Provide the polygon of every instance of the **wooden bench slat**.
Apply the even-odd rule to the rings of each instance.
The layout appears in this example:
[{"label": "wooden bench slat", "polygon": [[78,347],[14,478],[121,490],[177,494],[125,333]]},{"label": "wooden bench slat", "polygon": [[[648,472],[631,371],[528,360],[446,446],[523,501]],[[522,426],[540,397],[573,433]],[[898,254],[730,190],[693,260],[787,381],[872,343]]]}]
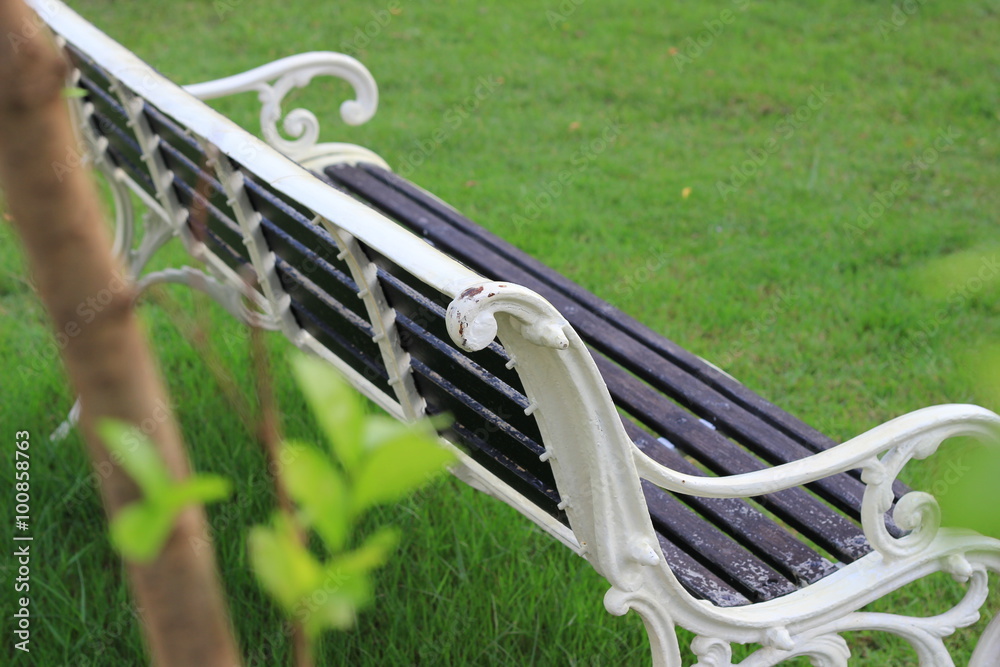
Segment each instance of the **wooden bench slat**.
[{"label": "wooden bench slat", "polygon": [[[506,443],[508,456],[522,467],[543,479],[554,484],[550,467],[538,459],[545,451],[536,427],[524,430],[517,427],[523,421],[514,419],[509,408],[517,404],[511,400],[501,402],[496,400],[496,395],[486,395],[492,402],[486,403],[478,400],[477,396],[469,393],[470,386],[457,383],[455,379],[465,379],[464,368],[454,375],[446,375],[440,371],[448,367],[461,368],[449,356],[444,345],[421,332],[419,336],[424,345],[415,346],[411,352],[413,359],[447,380],[456,389],[449,392],[453,395],[457,391],[474,403],[478,418],[466,420],[465,425],[476,432],[478,438],[489,441],[495,436],[513,441]],[[482,384],[475,382],[471,384],[471,389],[484,388]],[[484,391],[476,391],[481,395],[485,395]]]},{"label": "wooden bench slat", "polygon": [[[205,202],[215,209],[222,220],[227,221],[232,229],[240,230],[237,222],[237,217],[229,202],[228,197],[214,175],[203,170],[200,163],[192,162],[186,154],[180,151],[172,144],[163,141],[159,146],[165,165],[174,174],[174,184],[175,188],[183,187],[196,194],[199,201]],[[186,208],[191,209],[191,205],[187,202]],[[194,211],[191,218],[195,217]]]},{"label": "wooden bench slat", "polygon": [[315,317],[336,330],[339,334],[363,355],[371,357],[371,363],[380,369],[380,374],[387,374],[377,344],[372,341],[374,332],[369,322],[355,314],[318,287],[307,277],[282,258],[277,258],[275,268],[282,286],[291,298],[292,307],[301,306],[305,308]]},{"label": "wooden bench slat", "polygon": [[[505,366],[510,359],[501,346],[495,343],[484,350],[470,353],[455,346],[448,333],[445,318],[445,309],[413,289],[398,277],[379,268],[378,277],[389,304],[399,312],[465,357],[512,390],[519,396],[525,396],[520,378],[514,370]],[[401,345],[406,350],[409,334],[401,331]]]},{"label": "wooden bench slat", "polygon": [[750,600],[716,575],[661,533],[656,533],[660,548],[679,582],[696,597],[707,600],[720,607],[735,607],[750,604]]},{"label": "wooden bench slat", "polygon": [[642,486],[644,495],[656,529],[684,548],[752,601],[764,601],[793,592],[797,587],[795,583],[787,579],[720,530],[700,517],[675,497],[643,479]]},{"label": "wooden bench slat", "polygon": [[[293,266],[319,288],[359,318],[367,322],[368,315],[363,303],[357,296],[358,288],[352,277],[339,267],[330,264],[310,247],[300,242],[298,238],[287,232],[289,225],[280,226],[268,218],[262,218],[261,223],[264,236],[270,248],[275,252],[276,256]],[[305,272],[307,266],[313,270]]]},{"label": "wooden bench slat", "polygon": [[[662,401],[647,393],[631,395],[622,407],[634,417],[638,412],[644,415],[642,421],[660,437],[664,437],[682,451],[690,454],[716,474],[727,475],[746,473],[765,467],[760,461],[718,432],[710,429],[669,401]],[[756,499],[781,519],[833,554],[839,561],[850,562],[868,553],[870,549],[860,528],[833,509],[800,488],[761,496]],[[649,447],[644,450],[657,461],[669,465],[671,461],[665,452],[666,447]],[[598,358],[603,371],[611,375],[622,371]]]},{"label": "wooden bench slat", "polygon": [[[466,356],[445,344],[408,318],[400,314],[397,323],[401,331],[407,332],[408,343],[404,349],[463,389],[467,394],[534,442],[542,442],[535,419],[525,414],[526,398],[519,396],[499,380],[487,373]],[[525,467],[544,469],[548,474],[548,466],[538,461],[536,457],[544,451],[540,449],[535,455],[524,462]]]},{"label": "wooden bench slat", "polygon": [[[427,401],[427,414],[450,413],[454,420],[444,431],[468,446],[470,455],[477,461],[543,510],[565,523],[565,512],[557,508],[559,496],[550,472],[547,479],[542,479],[510,455],[526,449],[540,451],[542,446],[530,441],[479,404],[457,387],[418,359],[413,359],[414,381]],[[477,432],[479,425],[489,421],[500,427],[487,439],[480,438]]]},{"label": "wooden bench slat", "polygon": [[[744,547],[756,554],[770,565],[801,585],[817,581],[837,569],[833,563],[792,535],[783,527],[743,499],[709,498],[677,494],[676,497],[732,536]],[[683,457],[679,450],[669,448],[629,419],[624,418],[623,423],[628,434],[642,451],[664,465],[668,465],[673,469],[689,475],[704,475],[702,471]]]},{"label": "wooden bench slat", "polygon": [[[171,118],[146,102],[143,108],[144,114],[152,130],[160,137],[162,142],[169,145],[176,151],[182,154],[189,162],[200,170],[205,166],[205,155],[201,146],[193,137],[188,134]],[[214,173],[206,173],[214,188],[224,194],[221,184],[217,180]],[[230,217],[236,217],[230,212]]]},{"label": "wooden bench slat", "polygon": [[[428,238],[436,245],[486,276],[518,283],[536,291],[550,301],[588,342],[652,383],[705,418],[716,420],[729,433],[773,463],[781,463],[801,458],[809,453],[802,445],[765,424],[754,414],[739,406],[662,357],[651,355],[649,350],[614,327],[504,257],[478,244],[466,241],[463,234],[437,216],[435,211],[417,207],[411,199],[362,170],[336,165],[326,169],[327,176],[362,196],[380,210]],[[863,489],[861,482],[846,475],[839,475],[818,481],[813,488],[846,511],[858,517]],[[614,395],[614,386],[608,384]]]},{"label": "wooden bench slat", "polygon": [[539,279],[555,287],[574,300],[582,304],[628,334],[637,337],[650,347],[668,356],[671,360],[769,421],[797,439],[813,451],[821,451],[835,444],[832,439],[773,404],[694,354],[593,294],[512,244],[472,221],[451,207],[445,206],[418,187],[394,173],[373,165],[360,165],[359,168],[390,185],[423,206],[432,210],[514,262],[537,275]]}]

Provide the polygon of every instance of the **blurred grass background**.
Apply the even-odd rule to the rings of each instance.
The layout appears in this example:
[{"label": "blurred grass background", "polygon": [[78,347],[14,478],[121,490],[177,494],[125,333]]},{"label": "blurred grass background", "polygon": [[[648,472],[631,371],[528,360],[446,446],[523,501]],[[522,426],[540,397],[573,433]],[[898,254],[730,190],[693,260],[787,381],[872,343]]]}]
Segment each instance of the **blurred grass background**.
[{"label": "blurred grass background", "polygon": [[[241,1],[127,2],[80,0],[71,6],[177,82],[191,83],[229,75],[286,55],[311,50],[347,50],[367,65],[380,83],[381,111],[367,126],[345,128],[336,113],[347,86],[321,78],[286,101],[285,110],[304,105],[323,121],[323,139],[364,144],[466,214],[677,342],[716,363],[768,398],[840,441],[905,412],[939,402],[975,402],[1000,409],[971,379],[979,352],[1000,334],[996,249],[1000,203],[1000,54],[995,47],[1000,4],[968,1],[900,5],[860,0],[741,2],[530,3]],[[403,550],[380,578],[378,603],[354,632],[329,636],[322,645],[325,664],[644,664],[649,655],[640,620],[611,618],[600,604],[606,584],[581,561],[504,506],[449,480],[376,518],[406,530]],[[1,227],[0,347],[5,375],[0,391],[0,422],[9,430],[31,429],[35,541],[32,599],[37,633],[30,665],[114,665],[142,663],[141,642],[77,434],[57,445],[46,441],[73,402],[10,228]],[[262,457],[175,320],[153,301],[141,307],[197,466],[235,479],[237,494],[209,512],[236,627],[250,665],[284,664],[287,649],[276,611],[256,588],[246,566],[245,533],[267,515],[270,501]],[[240,386],[250,387],[245,334],[221,309],[203,303],[218,358]],[[880,611],[939,614],[961,589],[945,577],[934,577],[876,605]],[[916,665],[913,650],[885,634],[850,635],[857,665]],[[284,368],[275,379],[287,433],[310,438],[316,431]],[[906,482],[932,490],[958,450],[954,447],[908,470]],[[249,129],[258,129],[256,98],[248,94],[211,103]],[[976,629],[956,634],[956,663],[966,662]],[[185,261],[181,249],[170,248],[156,266]],[[194,313],[194,296],[173,288],[170,294]],[[288,346],[272,335],[275,355]]]}]

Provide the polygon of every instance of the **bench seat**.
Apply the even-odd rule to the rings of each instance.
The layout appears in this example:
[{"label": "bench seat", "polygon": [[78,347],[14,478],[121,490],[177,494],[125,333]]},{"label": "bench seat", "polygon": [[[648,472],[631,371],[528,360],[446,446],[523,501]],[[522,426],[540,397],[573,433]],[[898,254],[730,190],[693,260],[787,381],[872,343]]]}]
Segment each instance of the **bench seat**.
[{"label": "bench seat", "polygon": [[[534,290],[555,306],[588,343],[631,437],[642,450],[664,465],[692,474],[737,474],[801,458],[834,445],[832,440],[772,404],[705,361],[643,325],[475,223],[414,184],[379,166],[340,164],[327,167],[323,174],[337,187],[368,204],[484,276],[496,280],[509,280]],[[643,489],[661,542],[676,575],[692,593],[724,607],[771,599],[812,583],[871,551],[858,522],[863,491],[859,470],[819,480],[808,489],[791,489],[755,498],[760,507],[745,500],[701,498],[682,494],[675,496],[646,482]],[[506,359],[499,349],[493,364],[479,358],[482,392],[493,386],[503,387],[512,405],[495,409],[493,415],[512,415],[527,405],[523,393],[489,372]],[[426,317],[412,301],[391,288],[386,291],[392,306],[411,320]],[[452,400],[431,384],[418,382],[433,411],[453,410]],[[427,347],[449,348],[448,338],[414,342],[407,349],[415,359],[433,365]],[[504,473],[502,460],[492,459],[490,444],[475,438],[462,440],[487,464]],[[508,421],[508,427],[537,443],[537,428]],[[530,454],[526,460],[514,459],[518,466],[548,480]],[[558,495],[538,496],[538,500],[552,513]],[[392,267],[382,261],[387,281]],[[511,457],[511,447],[498,446]],[[898,496],[907,490],[899,483]]]}]

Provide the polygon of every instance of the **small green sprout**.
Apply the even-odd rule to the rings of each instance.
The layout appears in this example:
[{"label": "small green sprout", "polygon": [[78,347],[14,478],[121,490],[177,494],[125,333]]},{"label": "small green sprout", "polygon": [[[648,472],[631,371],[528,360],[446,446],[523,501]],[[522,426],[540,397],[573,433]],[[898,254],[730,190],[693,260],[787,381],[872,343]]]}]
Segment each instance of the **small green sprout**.
[{"label": "small green sprout", "polygon": [[[441,446],[433,427],[427,420],[417,424],[401,424],[388,417],[366,414],[364,399],[326,362],[299,354],[291,360],[295,377],[326,439],[326,450],[295,440],[284,441],[279,452],[280,475],[298,511],[294,519],[277,513],[269,525],[255,527],[250,534],[250,557],[257,579],[288,615],[302,622],[308,637],[313,640],[325,629],[346,629],[353,625],[358,611],[372,601],[371,573],[386,562],[399,539],[397,530],[384,527],[355,547],[350,546],[359,520],[371,507],[396,502],[427,483],[453,461],[452,453]],[[298,538],[296,523],[318,535],[327,559],[315,556]]]},{"label": "small green sprout", "polygon": [[118,512],[111,522],[110,529],[112,543],[126,559],[140,563],[153,560],[161,550],[179,514],[190,505],[214,502],[228,497],[231,491],[230,481],[216,475],[197,474],[180,481],[174,480],[168,472],[165,463],[150,440],[138,430],[120,421],[104,420],[98,425],[98,432],[111,453],[141,489],[144,498],[130,504]]}]

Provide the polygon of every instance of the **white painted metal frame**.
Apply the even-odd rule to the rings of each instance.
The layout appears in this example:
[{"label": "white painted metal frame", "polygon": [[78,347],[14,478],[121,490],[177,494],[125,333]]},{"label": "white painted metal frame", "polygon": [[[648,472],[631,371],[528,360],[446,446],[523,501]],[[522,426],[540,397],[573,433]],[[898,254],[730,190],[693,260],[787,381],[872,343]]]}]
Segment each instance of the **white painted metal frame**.
[{"label": "white painted metal frame", "polygon": [[[646,623],[656,665],[680,665],[676,624],[697,633],[692,646],[701,666],[732,666],[731,642],[760,644],[764,647],[739,664],[754,666],[772,665],[796,656],[809,656],[816,665],[846,665],[850,652],[841,633],[863,629],[882,630],[905,638],[916,650],[922,665],[942,666],[954,664],[941,639],[976,620],[987,593],[987,572],[1000,572],[1000,542],[968,531],[941,527],[938,505],[930,494],[912,491],[897,502],[895,522],[910,533],[897,539],[887,532],[882,517],[892,503],[892,484],[908,461],[933,455],[943,440],[960,434],[995,441],[1000,430],[1000,417],[977,406],[936,406],[905,415],[823,453],[767,470],[719,478],[686,476],[650,460],[627,436],[607,389],[583,341],[552,305],[530,290],[507,283],[488,282],[366,206],[333,190],[280,152],[319,164],[348,155],[370,157],[363,149],[322,149],[314,116],[298,109],[287,117],[284,129],[298,139],[280,138],[276,129],[283,94],[321,73],[342,76],[353,84],[359,99],[340,108],[347,122],[369,118],[378,100],[374,82],[356,60],[334,54],[294,57],[221,81],[180,89],[56,0],[28,0],[58,33],[109,71],[143,148],[145,161],[158,187],[154,200],[106,159],[103,139],[86,136],[98,167],[109,179],[118,206],[116,248],[125,255],[140,285],[176,281],[208,292],[235,315],[258,326],[278,328],[299,347],[329,360],[366,394],[399,419],[412,419],[423,413],[423,403],[410,380],[408,360],[395,332],[394,319],[359,240],[453,299],[446,318],[454,342],[468,350],[483,349],[498,335],[524,385],[573,530],[568,530],[462,453],[456,475],[509,503],[588,560],[611,583],[604,605],[615,615],[634,609]],[[874,552],[819,581],[780,599],[726,609],[692,597],[674,577],[659,547],[640,486],[643,478],[671,491],[707,497],[751,497],[799,485],[860,466],[865,484],[861,523]],[[250,204],[234,162],[247,166],[259,179],[318,214],[316,220],[333,235],[364,299],[386,365],[392,375],[394,395],[386,394],[327,350],[296,323],[274,269],[275,258],[261,235],[259,215]],[[216,155],[213,165],[239,220],[261,287],[250,309],[243,304],[243,279],[212,255],[187,230],[184,210],[169,190],[171,176],[156,153],[158,139],[141,117],[139,95],[192,131]],[[964,598],[938,615],[920,618],[859,611],[868,603],[933,572],[947,572],[969,584]],[[263,132],[271,147],[191,97],[208,97],[254,89],[261,95]],[[191,255],[205,263],[205,272],[185,267],[139,276],[150,256],[170,237],[179,235]],[[1000,664],[1000,621],[993,620],[982,637],[970,664],[982,667]],[[138,248],[132,250],[133,222],[127,187],[147,204],[146,232]],[[85,120],[92,110],[78,103],[77,113]]]},{"label": "white painted metal frame", "polygon": [[[887,532],[883,518],[893,499],[892,484],[908,461],[928,457],[947,437],[972,436],[994,443],[1000,432],[1000,417],[980,407],[964,405],[937,406],[902,416],[837,447],[805,459],[753,473],[714,478],[684,475],[650,460],[627,436],[607,389],[585,344],[554,307],[535,293],[515,285],[487,282],[466,291],[449,307],[448,324],[453,338],[467,350],[481,350],[497,336],[514,359],[534,410],[566,510],[584,555],[611,584],[604,603],[613,615],[635,609],[645,620],[657,665],[680,665],[680,654],[673,626],[680,625],[700,635],[691,647],[705,666],[731,665],[730,642],[758,643],[764,646],[740,665],[772,665],[794,656],[809,656],[819,665],[846,665],[850,653],[840,633],[863,629],[886,630],[910,641],[924,665],[953,665],[941,638],[976,621],[986,596],[986,571],[1000,572],[1000,541],[966,531],[940,528],[940,511],[932,495],[915,491],[898,500],[895,522],[911,533],[896,539]],[[660,551],[641,490],[640,477],[675,492],[708,497],[752,497],[800,485],[860,466],[864,471],[863,528],[874,552],[816,583],[781,598],[736,608],[720,608],[694,598],[677,582]],[[945,571],[970,584],[967,594],[955,607],[937,616],[921,618],[859,612],[864,605],[934,571]],[[970,665],[997,665],[998,623],[992,623]]]},{"label": "white painted metal frame", "polygon": [[295,161],[309,169],[318,169],[339,162],[354,164],[365,161],[389,169],[384,160],[372,151],[356,145],[344,143],[319,143],[319,121],[312,112],[301,108],[291,111],[283,118],[282,127],[294,139],[285,139],[277,129],[278,121],[282,118],[281,102],[292,89],[308,85],[315,76],[326,75],[342,79],[351,84],[358,98],[341,103],[340,111],[343,121],[349,125],[360,125],[371,119],[377,110],[378,100],[377,84],[367,68],[354,58],[341,53],[321,52],[309,52],[287,57],[230,77],[183,87],[190,93],[203,101],[242,92],[256,91],[262,105],[260,118],[262,133],[267,143]]}]

